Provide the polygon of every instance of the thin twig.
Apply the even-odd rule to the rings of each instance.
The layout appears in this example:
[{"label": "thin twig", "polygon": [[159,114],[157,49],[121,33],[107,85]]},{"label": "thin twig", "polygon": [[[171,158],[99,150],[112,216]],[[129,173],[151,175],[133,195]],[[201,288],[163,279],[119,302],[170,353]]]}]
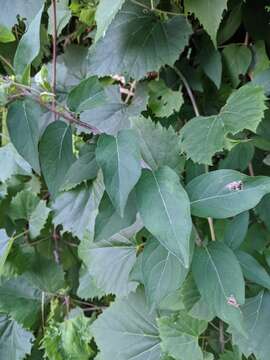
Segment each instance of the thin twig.
[{"label": "thin twig", "polygon": [[[55,110],[56,104],[55,100],[56,96],[56,80],[57,72],[56,74],[57,69],[56,65],[57,57],[57,17],[56,0],[52,0],[52,20],[53,32],[52,36],[53,44],[52,65],[52,89],[54,96],[54,98],[52,102],[52,109]],[[55,119],[56,120],[57,119],[57,115],[54,111]]]},{"label": "thin twig", "polygon": [[254,176],[255,175],[254,172],[253,166],[251,161],[248,166],[250,176]]},{"label": "thin twig", "polygon": [[[194,112],[197,117],[200,116],[200,113],[194,96],[191,88],[187,80],[180,70],[175,66],[174,65],[174,69],[177,74],[183,83],[184,85],[191,102],[194,110]],[[212,241],[215,241],[216,239],[213,221],[213,219],[209,217],[208,220],[209,227]],[[208,172],[208,165],[206,168],[206,172]]]},{"label": "thin twig", "polygon": [[153,6],[153,8],[149,7],[148,6],[144,4],[139,1],[135,0],[131,0],[131,2],[143,8],[148,11],[152,11],[162,14],[176,16],[181,16],[182,14],[158,9]]}]

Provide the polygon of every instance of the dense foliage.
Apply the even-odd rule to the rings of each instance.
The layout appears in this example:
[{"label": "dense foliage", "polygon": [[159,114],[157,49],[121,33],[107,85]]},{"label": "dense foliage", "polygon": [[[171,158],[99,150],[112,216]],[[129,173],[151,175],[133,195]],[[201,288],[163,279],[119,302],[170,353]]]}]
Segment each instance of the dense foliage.
[{"label": "dense foliage", "polygon": [[1,127],[0,168],[0,359],[7,360],[248,360],[270,360],[270,115],[267,98],[270,94],[270,13],[268,0],[0,0],[0,105]]}]

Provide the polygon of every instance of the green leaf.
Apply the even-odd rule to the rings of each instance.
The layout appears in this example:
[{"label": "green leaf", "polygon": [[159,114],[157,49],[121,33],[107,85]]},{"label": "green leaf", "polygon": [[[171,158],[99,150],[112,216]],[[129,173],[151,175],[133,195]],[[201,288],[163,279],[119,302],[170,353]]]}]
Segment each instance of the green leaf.
[{"label": "green leaf", "polygon": [[13,31],[10,31],[7,27],[0,25],[0,42],[2,43],[6,43],[15,41],[16,39],[12,32]]},{"label": "green leaf", "polygon": [[256,296],[252,298],[247,299],[246,303],[242,308],[245,325],[246,330],[247,334],[245,337],[238,332],[234,327],[230,327],[229,331],[233,334],[233,343],[237,345],[242,353],[247,357],[248,357],[253,353],[258,359],[263,360],[267,360],[269,357],[270,346],[268,338],[265,334],[268,334],[270,330],[270,316],[269,318],[270,310],[270,293],[267,291],[263,291]]},{"label": "green leaf", "polygon": [[17,360],[21,360],[25,358],[25,356],[30,354],[32,346],[32,342],[34,339],[32,333],[26,330],[19,324],[9,316],[1,313],[0,318],[0,356],[2,359]]},{"label": "green leaf", "polygon": [[223,243],[219,242],[215,242],[206,247],[196,249],[192,265],[192,272],[197,286],[204,301],[208,303],[209,307],[212,308],[217,316],[235,327],[240,331],[244,332],[242,324],[242,316],[239,306],[244,304],[245,300],[245,284],[240,265],[232,250]]},{"label": "green leaf", "polygon": [[97,8],[95,18],[97,25],[97,30],[95,38],[95,42],[96,42],[101,38],[105,36],[108,28],[111,23],[123,5],[125,1],[126,0],[117,0],[112,3],[110,0],[101,0],[98,5]]},{"label": "green leaf", "polygon": [[121,130],[116,137],[108,135],[101,135],[98,141],[96,153],[97,161],[103,172],[105,187],[107,192],[115,208],[123,218],[126,203],[129,195],[139,179],[141,174],[141,171],[139,146],[136,134],[133,130]]},{"label": "green leaf", "polygon": [[126,297],[130,292],[135,291],[138,283],[129,279],[129,275],[136,261],[136,254],[137,250],[136,243],[133,237],[141,228],[141,224],[139,220],[137,222],[128,228],[122,230],[108,239],[93,243],[89,242],[80,244],[80,256],[84,262],[89,272],[93,277],[98,287],[103,290],[106,294],[114,294],[119,297]]},{"label": "green leaf", "polygon": [[101,316],[95,321],[92,327],[92,331],[97,345],[101,352],[101,356],[103,360],[110,360],[113,358],[119,360],[135,359],[138,360],[157,360],[161,357],[160,350],[160,342],[156,320],[156,312],[149,313],[143,292],[140,290],[134,294],[130,294],[127,299],[119,300],[112,304],[109,309],[105,310]]},{"label": "green leaf", "polygon": [[[240,213],[253,208],[258,204],[264,195],[270,192],[270,178],[265,176],[251,177],[233,170],[219,170],[204,174],[192,180],[187,186],[186,190],[190,197],[191,209],[192,214],[199,217],[228,218],[240,214]],[[234,184],[241,187],[241,189],[233,189]]]},{"label": "green leaf", "polygon": [[234,135],[245,129],[255,132],[264,115],[265,105],[265,98],[263,89],[255,85],[247,85],[242,87],[231,95],[219,113],[220,114],[207,117],[200,116],[192,119],[181,129],[182,148],[186,153],[194,162],[212,165],[212,157],[217,152],[222,150],[225,146],[225,136],[230,133]]},{"label": "green leaf", "polygon": [[29,191],[24,190],[16,194],[16,195],[12,200],[10,206],[9,212],[9,216],[14,220],[22,219],[29,220],[31,215],[36,208],[39,202],[39,198],[31,192]]},{"label": "green leaf", "polygon": [[[56,3],[56,21],[57,19],[56,26],[56,31],[58,36],[60,35],[62,31],[70,21],[72,14],[70,9],[69,8],[69,1],[67,0],[58,0]],[[53,5],[51,5],[48,10],[49,20],[48,28],[48,32],[51,36],[53,33]]]},{"label": "green leaf", "polygon": [[101,131],[111,135],[116,135],[119,130],[129,128],[131,127],[131,122],[130,118],[134,116],[138,116],[142,111],[146,109],[147,100],[146,89],[143,84],[137,87],[134,97],[130,105],[123,102],[121,98],[121,94],[118,86],[110,86],[105,89],[106,102],[104,104],[100,104],[91,109],[82,112],[81,116],[81,120],[95,127]]},{"label": "green leaf", "polygon": [[203,355],[202,351],[199,346],[198,342],[198,338],[200,334],[206,330],[207,326],[207,322],[202,320],[195,319],[189,316],[185,311],[182,311],[177,314],[159,318],[158,323],[161,340],[162,340],[161,345],[162,350],[166,352],[170,355],[177,360],[187,359],[198,360],[203,360]]},{"label": "green leaf", "polygon": [[9,254],[14,241],[14,237],[9,238],[9,237],[4,229],[0,229],[0,275],[2,275],[4,266],[7,258]]},{"label": "green leaf", "polygon": [[65,177],[63,184],[60,189],[67,191],[75,187],[85,181],[94,179],[97,175],[98,171],[98,167],[95,154],[96,146],[93,144],[85,144],[82,149],[81,153],[79,157],[70,167]]},{"label": "green leaf", "polygon": [[22,37],[19,43],[15,54],[14,61],[14,67],[17,74],[22,76],[28,67],[34,60],[38,56],[40,49],[40,29],[41,19],[43,11],[43,5],[29,26],[28,30]]},{"label": "green leaf", "polygon": [[140,214],[145,226],[158,240],[164,247],[181,261],[184,267],[188,268],[190,260],[190,243],[191,227],[190,206],[188,197],[184,189],[180,184],[178,176],[173,170],[168,167],[161,167],[157,172],[152,172],[148,170],[144,170],[140,179],[136,187],[137,202]]},{"label": "green leaf", "polygon": [[155,81],[151,81],[148,86],[150,98],[149,99],[149,106],[154,115],[158,117],[168,117],[174,113],[179,111],[184,102],[181,90],[177,91],[174,91],[168,87],[166,85],[164,81],[160,79],[161,80]]},{"label": "green leaf", "polygon": [[28,21],[28,23],[34,18],[41,8],[43,4],[43,0],[13,0],[12,2],[8,1],[4,1],[1,5],[0,24],[5,26],[11,29],[13,25],[17,23],[17,15],[20,15],[21,18],[26,18]]},{"label": "green leaf", "polygon": [[92,185],[83,184],[73,190],[61,193],[55,200],[52,205],[52,209],[54,212],[53,223],[56,225],[63,225],[63,230],[71,233],[81,239],[82,239],[86,230],[89,230],[95,220],[97,214],[97,210],[104,190],[102,181],[99,177]]},{"label": "green leaf", "polygon": [[240,75],[244,76],[247,72],[252,60],[252,55],[251,51],[247,46],[243,45],[230,44],[224,48],[223,52],[222,52],[225,69],[226,73],[232,84],[235,89],[240,83]]},{"label": "green leaf", "polygon": [[198,19],[210,36],[214,44],[216,45],[216,38],[219,27],[222,19],[223,13],[227,8],[227,0],[203,0],[205,1],[197,0],[185,0],[184,5],[185,3],[185,11],[187,12],[194,13]]},{"label": "green leaf", "polygon": [[219,163],[219,169],[232,169],[242,171],[246,170],[254,155],[255,150],[254,145],[250,142],[245,142],[235,145],[224,160],[223,158]]},{"label": "green leaf", "polygon": [[235,253],[240,264],[244,275],[246,279],[262,286],[268,289],[269,291],[270,287],[270,277],[268,273],[262,265],[253,257],[249,254],[243,251],[238,250]]},{"label": "green leaf", "polygon": [[32,167],[37,173],[40,173],[39,159],[38,150],[38,146],[40,134],[40,119],[44,114],[41,108],[35,101],[30,99],[27,99],[23,101],[17,101],[11,104],[9,108],[7,120],[7,124],[10,138],[13,144],[18,152]]},{"label": "green leaf", "polygon": [[225,146],[225,138],[224,125],[221,119],[217,116],[213,116],[207,117],[200,116],[190,120],[181,130],[182,147],[188,158],[191,158],[195,163],[204,164],[212,164],[212,156],[217,152],[221,151]]},{"label": "green leaf", "polygon": [[27,328],[33,326],[41,309],[41,290],[33,286],[29,282],[25,277],[22,276],[1,282],[0,287],[0,313],[7,313],[13,317],[17,321]]},{"label": "green leaf", "polygon": [[32,173],[30,165],[19,155],[11,143],[7,144],[7,145],[0,148],[0,165],[1,169],[0,176],[0,181],[3,182],[7,181],[9,179],[14,175],[26,175],[30,176]]},{"label": "green leaf", "polygon": [[55,121],[47,127],[40,141],[39,149],[41,169],[46,183],[53,198],[55,198],[70,166],[72,165],[74,158],[72,151],[72,133],[70,128],[64,121]]},{"label": "green leaf", "polygon": [[178,136],[172,127],[167,128],[163,127],[160,123],[153,123],[150,119],[146,119],[142,116],[133,120],[132,127],[137,131],[140,146],[141,154],[143,159],[147,165],[151,167],[152,170],[157,170],[158,168],[166,165],[170,167],[175,170],[179,169],[180,157],[180,140]]},{"label": "green leaf", "polygon": [[79,282],[79,286],[77,290],[77,294],[80,298],[84,299],[95,298],[100,298],[105,295],[104,291],[98,288],[95,281],[93,277],[89,272],[89,271],[86,266],[83,265],[80,270]]},{"label": "green leaf", "polygon": [[147,302],[152,307],[150,308],[158,307],[163,299],[169,294],[180,288],[186,276],[188,271],[176,257],[170,253],[161,245],[160,245],[156,239],[153,239],[147,242],[144,250],[142,254],[142,266],[143,284],[144,284]]},{"label": "green leaf", "polygon": [[230,248],[234,250],[238,248],[244,240],[246,236],[248,230],[249,222],[249,212],[247,211],[242,213],[241,213],[233,218],[227,225],[225,229],[224,237],[224,241]]},{"label": "green leaf", "polygon": [[51,210],[46,206],[46,201],[42,200],[41,200],[31,214],[29,220],[29,234],[32,239],[33,239],[39,236],[46,223],[49,214]]},{"label": "green leaf", "polygon": [[26,252],[25,257],[27,261],[27,266],[23,276],[26,278],[29,283],[41,290],[48,293],[56,293],[66,287],[65,279],[65,275],[63,270],[61,266],[57,264],[54,260],[45,258],[37,253],[30,254]]},{"label": "green leaf", "polygon": [[105,240],[109,238],[113,235],[117,233],[121,230],[128,227],[134,223],[136,219],[136,215],[137,211],[135,195],[134,192],[130,195],[126,206],[124,215],[122,218],[113,206],[107,193],[105,192],[101,200],[96,219],[95,226],[95,241]]},{"label": "green leaf", "polygon": [[96,76],[92,76],[80,82],[81,83],[72,89],[68,96],[67,103],[68,107],[73,111],[79,112],[100,106],[106,103],[106,97],[104,89]]},{"label": "green leaf", "polygon": [[198,59],[201,66],[206,75],[211,79],[219,90],[221,84],[222,70],[222,64],[220,52],[215,48],[210,38],[206,34],[202,34],[202,35],[199,39],[198,47],[199,45]]},{"label": "green leaf", "polygon": [[[143,78],[149,72],[154,71],[158,71],[160,67],[167,64],[172,66],[186,46],[191,32],[191,28],[184,16],[177,16],[163,21],[151,11],[147,11],[142,7],[128,0],[124,5],[109,27],[105,37],[101,39],[95,45],[89,52],[89,72],[101,76],[113,74],[122,74],[137,80]],[[150,5],[150,0],[142,0],[142,5]],[[144,36],[147,32],[148,36]]]}]

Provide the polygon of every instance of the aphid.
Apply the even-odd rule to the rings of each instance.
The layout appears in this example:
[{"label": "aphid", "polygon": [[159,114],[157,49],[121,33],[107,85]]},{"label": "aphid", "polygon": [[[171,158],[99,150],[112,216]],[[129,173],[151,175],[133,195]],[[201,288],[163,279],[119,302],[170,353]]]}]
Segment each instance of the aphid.
[{"label": "aphid", "polygon": [[240,181],[234,181],[226,185],[226,188],[230,190],[230,191],[234,191],[243,190],[243,183],[240,179]]},{"label": "aphid", "polygon": [[236,308],[239,308],[240,306],[237,302],[236,297],[235,299],[234,295],[230,295],[230,296],[227,300],[227,304],[232,306]]}]

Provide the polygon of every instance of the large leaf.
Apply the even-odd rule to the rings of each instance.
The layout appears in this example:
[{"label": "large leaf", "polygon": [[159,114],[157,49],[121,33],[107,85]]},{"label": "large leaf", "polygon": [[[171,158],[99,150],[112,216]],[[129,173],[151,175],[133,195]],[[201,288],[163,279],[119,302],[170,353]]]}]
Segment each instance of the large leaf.
[{"label": "large leaf", "polygon": [[168,167],[163,167],[155,172],[144,170],[140,179],[136,187],[137,200],[139,211],[145,226],[158,240],[165,248],[179,259],[186,268],[189,266],[191,225],[190,208],[189,199],[184,189],[180,184],[178,176],[173,170]]},{"label": "large leaf", "polygon": [[105,89],[105,93],[106,99],[104,104],[100,104],[88,110],[82,112],[81,119],[85,122],[108,134],[115,135],[117,134],[119,130],[129,128],[131,127],[131,122],[130,117],[139,115],[146,107],[147,101],[146,90],[144,85],[138,85],[133,99],[131,104],[127,104],[122,101],[120,91],[118,86],[110,86]]},{"label": "large leaf", "polygon": [[248,230],[249,222],[249,212],[247,211],[236,216],[231,220],[229,222],[225,228],[224,235],[224,242],[233,250],[238,248],[244,240]]},{"label": "large leaf", "polygon": [[246,331],[247,331],[247,336],[242,335],[234,328],[230,326],[230,331],[233,336],[233,343],[237,345],[243,354],[248,357],[253,353],[258,359],[263,360],[268,360],[269,358],[270,345],[269,340],[266,334],[268,334],[270,330],[270,293],[267,291],[263,291],[255,297],[248,299],[246,303],[242,308]]},{"label": "large leaf", "polygon": [[43,115],[43,112],[38,104],[30,99],[22,101],[17,101],[11,104],[9,107],[7,122],[10,138],[13,144],[17,150],[20,155],[29,163],[36,172],[40,172],[39,160],[38,151],[38,145],[40,133],[39,126],[40,119]]},{"label": "large leaf", "polygon": [[156,171],[159,167],[167,165],[168,166],[175,170],[179,168],[180,158],[180,141],[179,137],[176,133],[172,127],[167,128],[163,127],[160,123],[155,123],[150,120],[143,117],[138,117],[140,118],[133,119],[132,126],[137,132],[140,146],[141,154],[146,164],[151,167],[152,170]]},{"label": "large leaf", "polygon": [[202,351],[199,346],[198,342],[198,338],[200,334],[206,330],[207,326],[207,322],[202,320],[195,319],[188,315],[185,311],[182,311],[177,314],[165,317],[161,317],[158,321],[159,328],[161,340],[162,340],[161,345],[162,349],[169,354],[176,360],[188,359],[197,360],[203,360],[203,355]]},{"label": "large leaf", "polygon": [[13,0],[12,2],[5,0],[1,3],[0,24],[9,27],[7,28],[12,28],[13,25],[17,23],[17,15],[20,15],[21,18],[26,18],[28,22],[32,20],[41,8],[43,4],[43,0]]},{"label": "large leaf", "polygon": [[137,250],[136,243],[133,237],[141,228],[141,222],[138,221],[128,228],[122,230],[108,239],[93,243],[91,241],[84,239],[84,243],[80,244],[80,254],[82,259],[87,267],[90,274],[94,279],[98,287],[103,290],[106,294],[115,294],[119,297],[126,297],[130,292],[135,290],[138,284],[134,281],[129,281],[129,275],[136,261],[136,254]]},{"label": "large leaf", "polygon": [[17,74],[22,75],[26,69],[33,61],[38,55],[40,50],[40,29],[41,19],[43,11],[43,7],[42,7],[31,23],[27,31],[23,36],[20,41],[18,45],[14,59],[14,67]]},{"label": "large leaf", "polygon": [[96,43],[101,37],[104,37],[109,26],[118,12],[124,4],[125,0],[117,0],[112,3],[110,0],[101,0],[98,5],[95,16],[96,24],[97,22],[97,31],[95,39]]},{"label": "large leaf", "polygon": [[200,176],[192,180],[188,185],[186,189],[190,198],[192,214],[201,217],[226,218],[234,216],[240,213],[253,208],[257,205],[264,195],[270,192],[270,178],[265,176],[251,177],[233,170],[217,170]]},{"label": "large leaf", "polygon": [[208,303],[209,307],[213,309],[216,315],[243,332],[241,311],[239,306],[244,304],[245,300],[245,284],[240,265],[232,250],[223,243],[219,242],[215,242],[206,247],[196,249],[192,266],[192,272],[197,286],[204,301]]},{"label": "large leaf", "polygon": [[32,342],[34,339],[33,335],[14,320],[7,315],[1,314],[0,317],[0,356],[2,359],[17,360],[24,360],[25,356],[30,354],[32,346]]},{"label": "large leaf", "polygon": [[[89,71],[94,74],[101,76],[112,74],[122,74],[135,79],[141,79],[149,72],[159,70],[162,65],[173,65],[179,55],[184,49],[188,42],[189,35],[191,34],[191,28],[184,16],[178,16],[162,21],[152,11],[147,11],[142,7],[128,0],[124,5],[110,26],[104,38],[97,42],[95,46],[90,50],[89,57]],[[142,5],[150,5],[150,0],[142,0]]]},{"label": "large leaf", "polygon": [[144,284],[147,302],[152,308],[159,305],[164,298],[174,291],[180,288],[187,274],[188,270],[184,268],[182,263],[155,239],[151,239],[146,245],[142,255],[142,265],[143,284]]},{"label": "large leaf", "polygon": [[31,238],[35,238],[39,236],[41,232],[41,231],[45,225],[49,214],[50,213],[50,209],[46,206],[46,202],[43,200],[41,200],[31,214],[29,220],[29,234]]},{"label": "large leaf", "polygon": [[246,279],[262,286],[270,290],[270,276],[263,266],[253,257],[249,254],[243,251],[238,250],[235,253],[240,264],[244,275]]},{"label": "large leaf", "polygon": [[105,187],[107,192],[114,206],[121,216],[123,217],[124,211],[129,194],[136,184],[141,174],[140,154],[138,141],[135,132],[132,130],[121,130],[116,137],[108,135],[101,135],[98,142],[96,153],[97,161],[103,172]]},{"label": "large leaf", "polygon": [[55,200],[55,202],[51,205],[54,212],[53,223],[56,225],[62,225],[64,230],[71,233],[81,239],[82,239],[86,230],[89,230],[95,219],[100,201],[104,190],[102,181],[99,177],[92,185],[88,185],[84,184],[70,191],[61,193]]},{"label": "large leaf", "polygon": [[95,241],[105,240],[109,238],[113,235],[117,233],[121,230],[128,227],[134,223],[136,219],[137,209],[136,205],[136,201],[134,193],[131,193],[128,200],[125,210],[124,216],[122,218],[113,206],[107,193],[105,192],[101,200],[95,224]]},{"label": "large leaf", "polygon": [[189,0],[185,0],[184,5],[185,3],[185,8],[186,12],[194,13],[210,36],[214,44],[216,44],[216,40],[217,32],[219,28],[224,10],[227,8],[227,0]]},{"label": "large leaf", "polygon": [[55,121],[47,127],[41,139],[39,147],[41,169],[47,185],[50,192],[53,198],[55,198],[57,194],[59,189],[63,182],[67,172],[74,160],[72,149],[72,135],[70,127],[66,123],[62,121]]},{"label": "large leaf", "polygon": [[220,111],[219,114],[207,117],[202,116],[191,119],[181,130],[181,134],[183,151],[195,162],[212,165],[212,157],[216,152],[221,151],[225,146],[226,135],[230,133],[235,134],[245,129],[256,132],[257,127],[262,119],[264,114],[265,106],[265,98],[263,88],[255,85],[247,85],[242,87],[231,95]]},{"label": "large leaf", "polygon": [[118,300],[109,307],[94,323],[92,327],[92,331],[96,342],[101,352],[101,356],[103,360],[110,360],[113,358],[120,360],[134,359],[139,360],[159,360],[161,356],[160,346],[160,342],[156,320],[157,313],[153,312],[150,315],[143,292],[140,290],[135,294],[130,294],[127,299],[122,300]]},{"label": "large leaf", "polygon": [[23,324],[26,328],[33,326],[41,309],[41,293],[40,289],[32,286],[25,278],[21,276],[10,280],[2,281],[0,285],[0,312],[9,314],[18,322]]}]

